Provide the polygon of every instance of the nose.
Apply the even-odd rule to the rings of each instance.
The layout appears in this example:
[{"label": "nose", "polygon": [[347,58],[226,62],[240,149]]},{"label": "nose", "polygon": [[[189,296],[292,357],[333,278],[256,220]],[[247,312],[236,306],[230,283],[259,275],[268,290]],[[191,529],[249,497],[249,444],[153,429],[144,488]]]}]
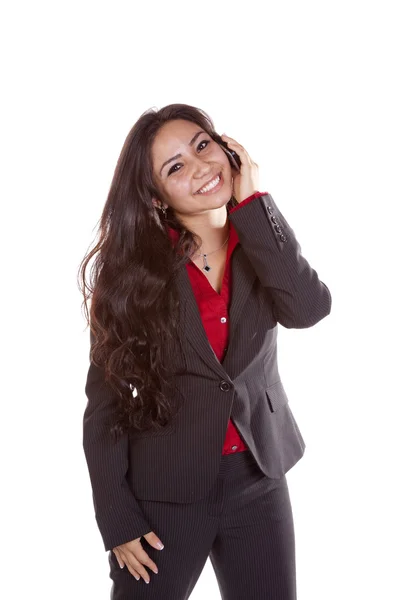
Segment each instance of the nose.
[{"label": "nose", "polygon": [[195,179],[200,179],[198,180],[205,178],[208,174],[212,172],[212,169],[210,163],[199,156],[195,157],[194,156],[193,170],[193,174]]}]

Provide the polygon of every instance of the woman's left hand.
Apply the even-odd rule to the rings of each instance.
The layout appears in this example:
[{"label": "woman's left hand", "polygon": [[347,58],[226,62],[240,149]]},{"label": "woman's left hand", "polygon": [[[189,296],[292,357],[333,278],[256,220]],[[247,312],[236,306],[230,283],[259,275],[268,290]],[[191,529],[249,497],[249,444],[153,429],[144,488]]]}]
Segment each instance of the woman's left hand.
[{"label": "woman's left hand", "polygon": [[245,149],[237,142],[224,134],[221,136],[224,141],[228,143],[228,148],[236,152],[241,161],[241,167],[240,172],[236,169],[232,168],[233,182],[233,194],[239,203],[241,202],[259,190],[259,173],[258,166],[251,158]]}]

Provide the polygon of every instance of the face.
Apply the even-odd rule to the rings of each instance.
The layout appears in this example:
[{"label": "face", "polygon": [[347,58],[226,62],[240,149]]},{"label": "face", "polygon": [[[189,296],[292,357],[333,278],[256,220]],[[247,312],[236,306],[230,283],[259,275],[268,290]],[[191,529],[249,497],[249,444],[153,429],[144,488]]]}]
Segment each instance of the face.
[{"label": "face", "polygon": [[[152,151],[152,157],[155,181],[162,196],[158,200],[173,209],[177,217],[196,215],[225,206],[232,196],[232,169],[228,158],[224,150],[197,124],[183,120],[174,120],[167,123],[159,130],[153,144]],[[206,193],[198,191],[219,175],[221,179],[217,186]]]}]

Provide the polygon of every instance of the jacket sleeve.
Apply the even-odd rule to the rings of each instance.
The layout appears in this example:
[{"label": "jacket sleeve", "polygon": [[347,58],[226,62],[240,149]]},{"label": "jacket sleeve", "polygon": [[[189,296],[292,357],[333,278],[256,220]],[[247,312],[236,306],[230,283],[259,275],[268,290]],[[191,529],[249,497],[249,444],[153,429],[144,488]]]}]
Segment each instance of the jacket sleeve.
[{"label": "jacket sleeve", "polygon": [[270,300],[276,320],[286,328],[304,328],[311,327],[329,314],[331,310],[331,295],[327,286],[318,278],[318,274],[301,254],[301,248],[292,230],[269,193],[263,193],[255,196],[242,207],[229,213],[229,217],[235,228],[242,246]]},{"label": "jacket sleeve", "polygon": [[83,419],[83,446],[91,482],[96,519],[106,551],[150,532],[151,528],[145,518],[137,501],[127,484],[126,475],[128,468],[128,435],[123,436],[118,442],[114,442],[109,432],[110,425],[109,421],[115,407],[115,392],[105,383],[103,371],[91,362],[89,367],[85,389],[88,400]]}]

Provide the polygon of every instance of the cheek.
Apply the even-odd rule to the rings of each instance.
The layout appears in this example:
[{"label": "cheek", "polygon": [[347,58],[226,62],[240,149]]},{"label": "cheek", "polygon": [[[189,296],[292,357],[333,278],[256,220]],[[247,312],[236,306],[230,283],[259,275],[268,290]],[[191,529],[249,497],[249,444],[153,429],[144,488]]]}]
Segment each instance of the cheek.
[{"label": "cheek", "polygon": [[166,189],[170,205],[177,210],[180,210],[187,207],[188,197],[192,195],[192,191],[191,182],[187,178],[183,177],[176,177],[174,181],[169,182]]},{"label": "cheek", "polygon": [[229,159],[226,152],[218,145],[216,152],[216,158],[220,164],[222,164],[226,171],[227,172],[231,172],[232,167],[231,166]]},{"label": "cheek", "polygon": [[180,199],[186,199],[187,195],[191,193],[190,181],[186,178],[182,177],[178,177],[169,185],[169,191],[170,197],[174,198],[178,203]]}]

